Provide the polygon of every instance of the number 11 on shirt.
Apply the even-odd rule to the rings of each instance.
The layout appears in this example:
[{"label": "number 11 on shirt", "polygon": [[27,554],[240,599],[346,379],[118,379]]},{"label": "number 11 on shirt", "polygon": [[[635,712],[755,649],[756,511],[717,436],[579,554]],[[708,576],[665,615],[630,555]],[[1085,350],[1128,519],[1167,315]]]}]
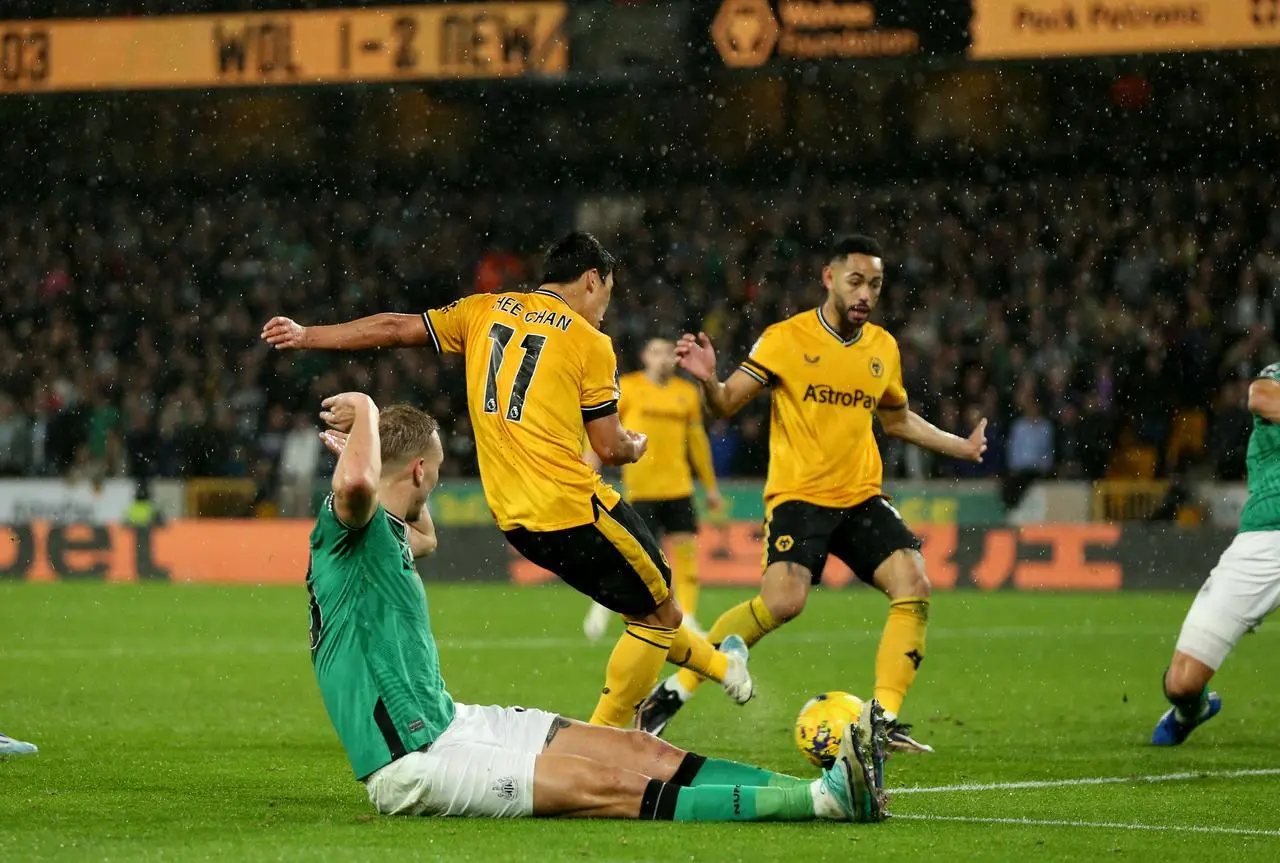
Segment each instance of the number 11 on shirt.
[{"label": "number 11 on shirt", "polygon": [[[525,352],[512,385],[505,417],[509,421],[519,422],[522,418],[527,392],[537,368],[542,352],[547,340],[546,336],[529,333],[521,340],[519,347]],[[498,375],[504,361],[506,350],[516,331],[508,326],[494,322],[488,333],[491,344],[484,398],[484,413],[498,413],[497,384]]]}]

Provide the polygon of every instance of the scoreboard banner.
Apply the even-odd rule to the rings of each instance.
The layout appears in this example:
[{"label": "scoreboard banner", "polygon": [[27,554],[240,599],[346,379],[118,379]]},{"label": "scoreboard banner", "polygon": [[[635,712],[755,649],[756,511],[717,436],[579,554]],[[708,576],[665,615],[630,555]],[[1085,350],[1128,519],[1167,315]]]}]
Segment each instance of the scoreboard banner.
[{"label": "scoreboard banner", "polygon": [[1280,0],[1015,0],[974,0],[969,57],[978,60],[997,60],[1178,52],[1200,52],[1280,46]]},{"label": "scoreboard banner", "polygon": [[508,2],[222,15],[174,16],[81,20],[0,21],[0,93],[230,87],[410,81],[428,79],[485,79],[564,75],[568,68],[568,46],[563,31],[568,6],[558,2]]}]

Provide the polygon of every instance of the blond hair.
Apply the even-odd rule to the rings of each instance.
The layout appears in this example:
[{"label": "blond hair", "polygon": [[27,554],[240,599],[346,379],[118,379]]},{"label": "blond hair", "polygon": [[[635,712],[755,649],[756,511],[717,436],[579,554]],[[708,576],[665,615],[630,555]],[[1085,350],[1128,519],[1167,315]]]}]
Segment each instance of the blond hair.
[{"label": "blond hair", "polygon": [[439,430],[438,421],[425,412],[409,404],[400,403],[381,408],[379,416],[379,434],[381,442],[381,458],[384,464],[403,462],[422,456],[429,448],[431,436]]}]

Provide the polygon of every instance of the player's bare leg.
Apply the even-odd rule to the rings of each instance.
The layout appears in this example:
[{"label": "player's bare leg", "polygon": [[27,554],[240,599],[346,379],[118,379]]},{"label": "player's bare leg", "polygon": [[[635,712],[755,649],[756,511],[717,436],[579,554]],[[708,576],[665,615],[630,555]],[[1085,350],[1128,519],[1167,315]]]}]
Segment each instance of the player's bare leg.
[{"label": "player's bare leg", "polygon": [[1215,673],[1213,668],[1186,653],[1176,651],[1164,679],[1165,694],[1172,699],[1198,698],[1201,692],[1205,689]]},{"label": "player's bare leg", "polygon": [[873,585],[885,593],[890,602],[889,612],[876,657],[875,699],[884,707],[889,725],[890,745],[895,749],[906,751],[933,751],[930,747],[921,744],[910,737],[910,727],[898,720],[905,697],[924,658],[931,589],[921,552],[912,549],[899,549],[882,562],[873,575]]},{"label": "player's bare leg", "polygon": [[642,800],[652,778],[639,773],[578,756],[548,753],[538,756],[534,772],[533,815],[539,817],[555,816],[593,818],[640,818]]},{"label": "player's bare leg", "polygon": [[1153,745],[1172,746],[1182,744],[1193,730],[1216,716],[1221,711],[1222,701],[1217,692],[1209,692],[1208,686],[1213,676],[1244,636],[1255,629],[1275,608],[1280,596],[1275,590],[1277,582],[1277,565],[1274,555],[1275,533],[1240,533],[1225,551],[1191,605],[1180,629],[1172,660],[1164,675],[1162,689],[1171,707],[1162,715],[1150,738]]},{"label": "player's bare leg", "polygon": [[852,751],[819,779],[810,781],[774,773],[749,765],[703,757],[686,752],[643,732],[597,727],[559,718],[548,733],[548,743],[535,768],[533,813],[540,816],[661,819],[686,821],[777,820],[879,820],[883,816],[866,802],[877,799],[870,747]]},{"label": "player's bare leg", "polygon": [[1197,658],[1181,650],[1176,650],[1169,667],[1164,676],[1163,687],[1166,698],[1172,706],[1161,718],[1152,735],[1153,745],[1169,746],[1182,744],[1195,728],[1211,719],[1220,712],[1222,703],[1218,693],[1208,691],[1208,685],[1216,669]]},{"label": "player's bare leg", "polygon": [[[763,577],[761,593],[756,597],[727,611],[716,621],[708,635],[711,644],[722,643],[731,635],[738,635],[749,648],[769,633],[800,614],[807,601],[812,579],[809,569],[793,562],[779,561],[767,567]],[[666,680],[653,690],[640,708],[640,727],[654,734],[660,734],[674,715],[693,695],[703,679],[695,673],[684,669]]]}]

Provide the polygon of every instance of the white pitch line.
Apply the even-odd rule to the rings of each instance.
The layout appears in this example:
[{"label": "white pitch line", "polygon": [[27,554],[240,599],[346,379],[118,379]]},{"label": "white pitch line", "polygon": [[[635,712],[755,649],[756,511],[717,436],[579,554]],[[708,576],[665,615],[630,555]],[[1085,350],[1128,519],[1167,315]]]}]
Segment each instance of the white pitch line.
[{"label": "white pitch line", "polygon": [[1188,825],[1159,825],[1119,822],[1100,822],[1076,820],[1060,820],[1017,818],[922,815],[896,815],[892,816],[893,821],[902,820],[1028,826],[1067,827],[1160,832],[1174,832],[1265,837],[1280,837],[1280,830],[1275,830]]},{"label": "white pitch line", "polygon": [[1087,777],[1053,780],[1036,780],[981,784],[971,783],[940,786],[911,787],[891,789],[892,795],[911,794],[971,792],[1006,790],[1033,789],[1118,784],[1135,784],[1198,780],[1202,779],[1280,776],[1280,768],[1261,768],[1223,771],[1203,771],[1150,775],[1139,775],[1123,777]]}]

